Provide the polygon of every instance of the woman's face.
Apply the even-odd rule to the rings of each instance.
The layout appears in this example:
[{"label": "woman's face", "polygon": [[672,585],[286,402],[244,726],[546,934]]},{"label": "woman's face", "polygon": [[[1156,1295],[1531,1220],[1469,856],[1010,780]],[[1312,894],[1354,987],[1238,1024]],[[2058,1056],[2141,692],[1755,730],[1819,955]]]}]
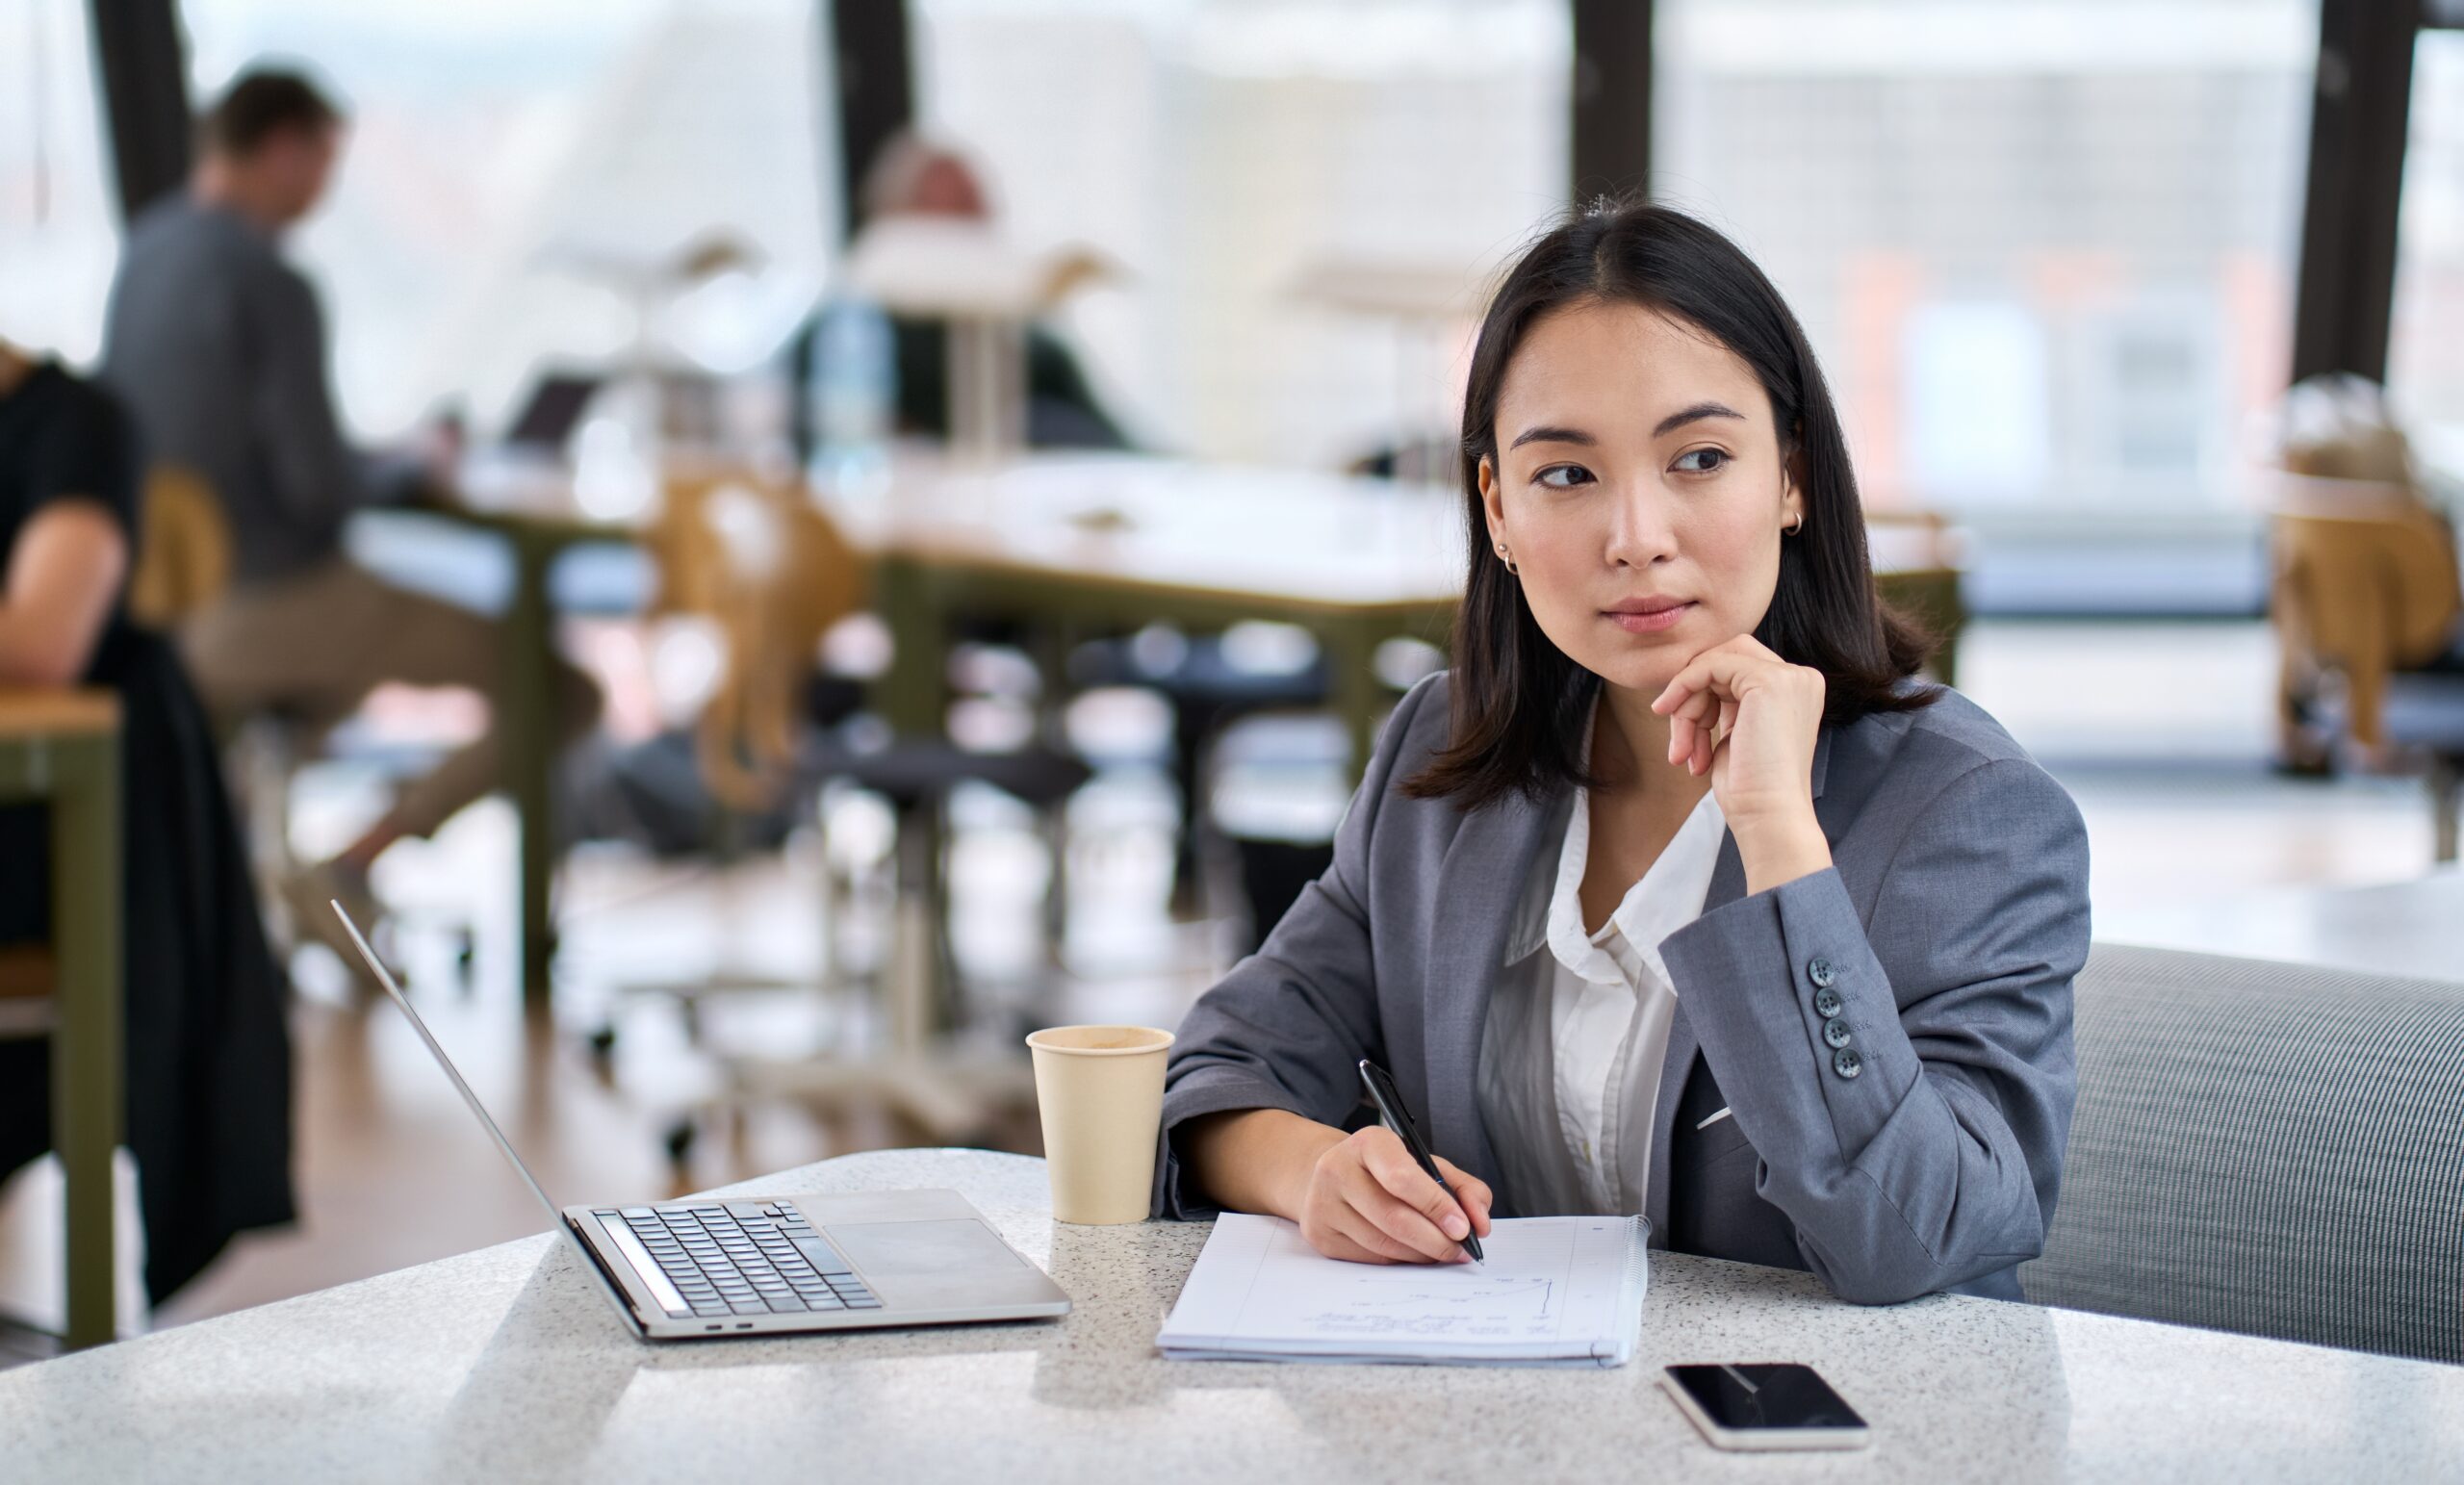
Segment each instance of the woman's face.
[{"label": "woman's face", "polygon": [[1528,329],[1504,372],[1494,434],[1500,453],[1479,467],[1480,487],[1491,542],[1507,548],[1539,627],[1568,657],[1615,685],[1656,694],[1693,655],[1758,627],[1776,589],[1781,532],[1803,512],[1802,499],[1785,470],[1768,397],[1745,361],[1692,325],[1638,305],[1594,302],[1554,310]]}]

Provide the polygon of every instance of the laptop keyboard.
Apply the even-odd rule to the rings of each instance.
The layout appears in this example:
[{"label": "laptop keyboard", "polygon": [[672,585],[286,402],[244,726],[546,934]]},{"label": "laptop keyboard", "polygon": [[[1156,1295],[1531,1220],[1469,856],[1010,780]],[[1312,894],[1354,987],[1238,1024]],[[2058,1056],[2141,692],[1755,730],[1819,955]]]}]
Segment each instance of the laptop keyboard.
[{"label": "laptop keyboard", "polygon": [[875,1310],[883,1305],[828,1242],[787,1203],[732,1202],[595,1210],[603,1225],[623,1224],[648,1252],[698,1318]]}]

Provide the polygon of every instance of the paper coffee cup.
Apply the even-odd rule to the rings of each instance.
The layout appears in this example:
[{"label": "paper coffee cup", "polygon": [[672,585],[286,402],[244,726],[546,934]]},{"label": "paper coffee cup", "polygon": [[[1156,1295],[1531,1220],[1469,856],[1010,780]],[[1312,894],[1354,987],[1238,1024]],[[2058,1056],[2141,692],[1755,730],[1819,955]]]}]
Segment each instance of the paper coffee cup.
[{"label": "paper coffee cup", "polygon": [[1054,1216],[1060,1221],[1086,1225],[1140,1222],[1149,1216],[1168,1053],[1173,1034],[1153,1028],[1098,1024],[1044,1029],[1029,1036]]}]

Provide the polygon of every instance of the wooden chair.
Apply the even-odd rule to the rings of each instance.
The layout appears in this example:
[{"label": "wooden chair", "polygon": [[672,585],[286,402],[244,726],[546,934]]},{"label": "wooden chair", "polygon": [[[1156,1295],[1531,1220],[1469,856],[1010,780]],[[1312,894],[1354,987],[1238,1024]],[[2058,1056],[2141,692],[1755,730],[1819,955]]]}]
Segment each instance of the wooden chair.
[{"label": "wooden chair", "polygon": [[130,617],[147,627],[169,632],[185,618],[218,600],[228,588],[231,570],[231,543],[227,522],[212,490],[199,475],[180,466],[163,465],[150,471],[144,490],[139,560],[128,584],[126,602]]},{"label": "wooden chair", "polygon": [[691,615],[714,622],[726,654],[721,679],[695,726],[697,760],[714,798],[732,809],[751,810],[774,806],[793,771],[797,723],[821,639],[834,625],[861,608],[868,597],[869,572],[862,558],[800,486],[752,477],[706,475],[670,481],[664,506],[645,543],[660,576],[652,619]]},{"label": "wooden chair", "polygon": [[[1056,803],[1087,777],[1081,764],[1045,757],[977,757],[932,740],[905,740],[860,755],[815,747],[803,719],[822,636],[863,605],[871,583],[868,566],[800,483],[733,474],[674,479],[645,543],[660,573],[653,618],[693,617],[712,625],[725,650],[721,677],[694,730],[698,767],[714,799],[731,811],[772,809],[799,779],[838,778],[887,796],[897,813],[900,887],[890,951],[882,979],[891,1043],[888,1054],[802,1060],[724,1058],[729,1093],[706,1111],[784,1097],[818,1106],[886,1106],[939,1142],[981,1135],[994,1107],[1014,1104],[1029,1087],[1022,1067],[954,1060],[933,1044],[946,1019],[955,973],[933,858],[940,850],[940,801],[961,781],[984,779],[1042,806]],[[675,995],[689,1011],[706,993],[779,985],[724,974],[694,986],[634,986]],[[683,1128],[670,1135],[670,1150],[681,1160],[692,1137]]]},{"label": "wooden chair", "polygon": [[2459,815],[2464,815],[2464,603],[2452,527],[2415,493],[2400,435],[2350,445],[2330,444],[2288,452],[2271,513],[2272,556],[2271,617],[2279,640],[2278,709],[2280,749],[2288,765],[2304,772],[2330,772],[2341,741],[2355,749],[2369,767],[2421,768],[2430,800],[2435,860],[2449,863],[2458,857]]},{"label": "wooden chair", "polygon": [[2402,485],[2373,481],[2292,478],[2288,480],[2289,496],[2272,515],[2271,613],[2282,652],[2277,705],[2289,751],[2300,752],[2299,730],[2313,721],[2323,679],[2333,676],[2343,683],[2343,727],[2354,742],[2374,751],[2385,742],[2381,719],[2390,676],[2431,661],[2447,648],[2460,609],[2454,537],[2445,522]]},{"label": "wooden chair", "polygon": [[50,1035],[54,1019],[52,997],[56,972],[52,950],[40,944],[0,948],[0,1041],[32,1038]]}]

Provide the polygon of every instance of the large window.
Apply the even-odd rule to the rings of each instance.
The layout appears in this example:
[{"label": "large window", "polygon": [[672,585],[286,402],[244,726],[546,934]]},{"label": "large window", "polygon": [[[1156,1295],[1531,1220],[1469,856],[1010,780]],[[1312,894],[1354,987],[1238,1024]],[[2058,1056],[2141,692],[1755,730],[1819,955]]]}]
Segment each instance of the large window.
[{"label": "large window", "polygon": [[2416,45],[2408,138],[2400,218],[2398,269],[2391,330],[2389,384],[2423,459],[2452,479],[2464,479],[2464,30],[2424,30]]},{"label": "large window", "polygon": [[916,0],[916,58],[925,125],[982,164],[1008,233],[1031,246],[1073,240],[1099,248],[1126,270],[1117,282],[1082,294],[1062,317],[1107,397],[1143,440],[1204,457],[1323,465],[1438,429],[1450,416],[1444,389],[1460,378],[1464,322],[1481,279],[1565,199],[1570,21],[1562,0]]},{"label": "large window", "polygon": [[[305,63],[339,91],[352,118],[347,149],[330,206],[303,228],[295,253],[323,287],[334,330],[335,374],[346,417],[367,436],[397,433],[443,398],[467,398],[483,428],[507,408],[543,359],[604,360],[644,350],[734,371],[774,350],[818,293],[837,233],[829,96],[817,89],[822,46],[813,0],[184,0],[195,96],[207,101],[243,66],[263,57]],[[683,287],[661,271],[695,247],[726,241],[739,268]]]},{"label": "large window", "polygon": [[1801,314],[1838,394],[1869,500],[1945,507],[1978,521],[2113,528],[2243,510],[2251,418],[2283,392],[2318,16],[2312,0],[1657,0],[1655,192],[1701,211],[1756,254]]},{"label": "large window", "polygon": [[38,350],[55,351],[80,367],[90,366],[100,350],[104,307],[117,249],[117,207],[112,196],[105,124],[93,73],[85,0],[13,0],[0,7],[0,338]]}]

